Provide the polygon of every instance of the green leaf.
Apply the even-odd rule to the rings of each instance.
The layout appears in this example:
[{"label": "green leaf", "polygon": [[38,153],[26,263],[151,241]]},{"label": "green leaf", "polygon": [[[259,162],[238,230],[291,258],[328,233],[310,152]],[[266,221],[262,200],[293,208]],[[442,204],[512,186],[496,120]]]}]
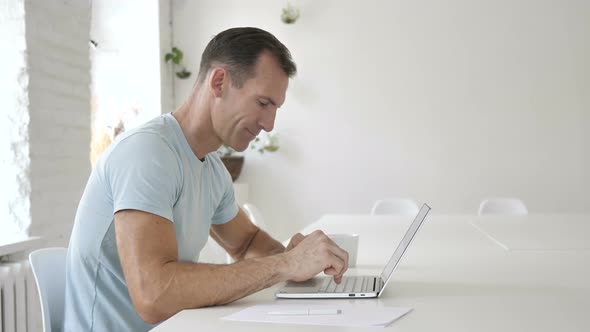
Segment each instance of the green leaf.
[{"label": "green leaf", "polygon": [[173,54],[169,53],[168,52],[165,56],[165,61],[166,63],[173,59],[174,58]]},{"label": "green leaf", "polygon": [[172,49],[175,54],[175,56],[178,60],[180,62],[183,58],[183,52],[179,49],[175,47],[172,48],[174,49]]}]

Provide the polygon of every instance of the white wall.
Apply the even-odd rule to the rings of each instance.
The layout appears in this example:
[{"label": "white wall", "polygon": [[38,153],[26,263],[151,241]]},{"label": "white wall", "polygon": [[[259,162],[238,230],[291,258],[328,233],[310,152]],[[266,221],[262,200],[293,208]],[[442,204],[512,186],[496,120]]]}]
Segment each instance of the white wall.
[{"label": "white wall", "polygon": [[31,235],[41,235],[47,240],[49,245],[67,245],[77,206],[90,171],[89,154],[90,130],[90,68],[88,39],[90,26],[90,2],[59,0],[43,1],[25,0],[26,24],[27,66],[29,81],[28,87],[30,163],[31,203]]},{"label": "white wall", "polygon": [[[590,117],[590,3],[583,0],[455,1],[292,1],[301,11],[301,19],[294,25],[284,25],[279,18],[284,1],[198,1],[176,0],[173,6],[173,43],[183,49],[189,69],[196,72],[203,48],[215,33],[232,26],[256,26],[271,31],[290,48],[300,72],[291,83],[285,105],[279,112],[276,127],[281,136],[281,149],[277,154],[260,156],[250,152],[240,181],[250,183],[250,199],[260,207],[275,234],[283,238],[327,212],[367,213],[375,199],[388,196],[405,196],[430,203],[437,213],[474,213],[483,197],[508,195],[522,198],[533,212],[590,212],[590,175],[590,136],[587,129]],[[175,81],[177,107],[189,91],[194,81]]]},{"label": "white wall", "polygon": [[172,45],[172,19],[171,15],[172,1],[168,0],[159,0],[159,36],[160,48],[159,52],[160,66],[160,77],[159,81],[161,90],[161,113],[166,113],[174,111],[175,107],[174,96],[174,79],[175,77],[172,63],[165,63],[164,60],[165,54],[171,51]]}]

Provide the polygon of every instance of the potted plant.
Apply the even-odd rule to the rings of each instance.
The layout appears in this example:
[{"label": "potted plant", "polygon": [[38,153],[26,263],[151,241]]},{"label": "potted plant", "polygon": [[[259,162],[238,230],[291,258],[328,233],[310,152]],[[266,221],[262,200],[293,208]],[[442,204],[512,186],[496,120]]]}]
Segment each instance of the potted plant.
[{"label": "potted plant", "polygon": [[[239,154],[229,146],[224,145],[217,151],[221,156],[222,161],[232,177],[232,181],[236,181],[240,174],[244,163],[244,154]],[[272,133],[268,133],[264,140],[257,136],[254,141],[251,142],[250,149],[255,150],[262,154],[266,152],[276,152],[279,148],[278,136]]]}]

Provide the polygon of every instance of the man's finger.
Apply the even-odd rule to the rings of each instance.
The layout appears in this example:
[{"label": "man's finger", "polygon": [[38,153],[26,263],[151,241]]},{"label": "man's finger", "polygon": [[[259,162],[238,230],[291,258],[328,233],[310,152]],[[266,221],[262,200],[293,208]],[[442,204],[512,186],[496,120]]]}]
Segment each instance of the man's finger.
[{"label": "man's finger", "polygon": [[348,269],[348,254],[347,252],[343,250],[343,252],[344,258],[341,258],[343,262],[343,264],[342,268],[340,272],[337,276],[339,278],[341,278],[343,275]]},{"label": "man's finger", "polygon": [[349,256],[347,252],[343,249],[339,247],[334,243],[333,242],[333,246],[330,247],[330,251],[343,263],[341,269],[336,271],[337,272],[336,276],[340,278],[347,271],[348,267],[348,260]]},{"label": "man's finger", "polygon": [[296,233],[291,239],[286,249],[284,250],[288,251],[295,247],[296,246],[302,241],[305,239],[305,235],[304,237],[301,233]]},{"label": "man's finger", "polygon": [[338,256],[333,255],[329,263],[329,267],[324,270],[325,275],[331,275],[335,277],[335,281],[339,281],[341,278],[345,264]]}]

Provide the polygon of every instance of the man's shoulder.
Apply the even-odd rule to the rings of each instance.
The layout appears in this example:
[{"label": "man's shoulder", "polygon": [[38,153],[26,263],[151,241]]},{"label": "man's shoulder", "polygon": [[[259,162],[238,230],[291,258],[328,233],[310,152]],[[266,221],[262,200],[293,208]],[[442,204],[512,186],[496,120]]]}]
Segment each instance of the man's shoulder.
[{"label": "man's shoulder", "polygon": [[175,137],[166,130],[165,125],[156,125],[150,123],[125,132],[118,137],[104,153],[104,155],[99,161],[97,168],[105,174],[107,169],[117,169],[122,164],[129,165],[143,165],[144,168],[152,164],[166,165],[170,167],[175,164],[181,164],[180,152],[175,141]]},{"label": "man's shoulder", "polygon": [[120,135],[113,144],[113,149],[129,149],[136,152],[149,152],[155,150],[176,150],[176,134],[169,120],[167,120],[165,115],[162,115],[151,120],[145,123]]},{"label": "man's shoulder", "polygon": [[130,137],[134,137],[134,135],[136,139],[146,138],[144,139],[153,139],[157,138],[160,140],[167,142],[174,138],[175,133],[172,124],[166,115],[162,115],[153,119],[130,130],[121,134],[117,139],[115,143],[123,141]]}]

